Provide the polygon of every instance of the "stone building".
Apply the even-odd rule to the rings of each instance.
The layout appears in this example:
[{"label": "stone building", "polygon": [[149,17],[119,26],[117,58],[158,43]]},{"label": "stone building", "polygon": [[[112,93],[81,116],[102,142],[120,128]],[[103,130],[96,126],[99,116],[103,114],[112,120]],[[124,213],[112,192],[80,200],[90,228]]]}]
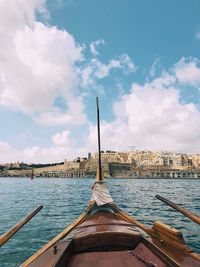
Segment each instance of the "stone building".
[{"label": "stone building", "polygon": [[109,175],[112,177],[128,177],[133,176],[133,168],[131,164],[129,163],[110,163],[108,164],[109,168]]},{"label": "stone building", "polygon": [[83,174],[83,170],[85,170],[85,165],[87,161],[85,158],[78,158],[72,161],[67,161],[65,158],[64,164],[61,164],[47,167],[35,168],[34,170],[34,174],[37,176],[42,176],[51,177],[49,176],[53,175],[53,177],[58,177],[59,172],[60,173],[60,177],[65,177],[63,176],[70,177],[75,177],[76,173],[79,178],[82,172]]},{"label": "stone building", "polygon": [[196,178],[200,178],[200,171],[188,170],[184,170],[171,169],[167,170],[146,170],[146,173],[145,171],[143,177],[154,178],[188,178],[192,178],[192,179]]},{"label": "stone building", "polygon": [[200,168],[200,154],[194,154],[189,156],[189,160],[193,161],[192,162],[192,165],[196,168]]},{"label": "stone building", "polygon": [[[102,162],[122,162],[122,161],[121,157],[120,157],[118,152],[114,151],[105,151],[107,152],[101,151],[101,156]],[[98,153],[92,153],[90,159],[91,160],[98,160]]]}]

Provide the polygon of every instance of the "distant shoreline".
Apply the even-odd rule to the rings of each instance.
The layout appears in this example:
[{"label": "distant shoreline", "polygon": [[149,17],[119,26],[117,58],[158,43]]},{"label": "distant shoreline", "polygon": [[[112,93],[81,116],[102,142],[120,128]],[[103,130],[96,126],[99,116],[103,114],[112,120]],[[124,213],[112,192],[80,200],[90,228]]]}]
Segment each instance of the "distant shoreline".
[{"label": "distant shoreline", "polygon": [[[164,177],[166,178],[146,177],[105,177],[105,180],[109,180],[113,179],[120,180],[200,180],[200,178],[191,178],[187,177],[181,178],[174,178],[169,177],[169,178]],[[25,179],[30,180],[47,179],[64,179],[68,180],[69,179],[73,180],[80,179],[90,179],[95,180],[95,177],[41,177],[34,177],[34,179],[31,179],[31,177],[25,177],[9,176],[1,177],[0,175],[0,179],[6,179],[4,178],[15,179]]]}]

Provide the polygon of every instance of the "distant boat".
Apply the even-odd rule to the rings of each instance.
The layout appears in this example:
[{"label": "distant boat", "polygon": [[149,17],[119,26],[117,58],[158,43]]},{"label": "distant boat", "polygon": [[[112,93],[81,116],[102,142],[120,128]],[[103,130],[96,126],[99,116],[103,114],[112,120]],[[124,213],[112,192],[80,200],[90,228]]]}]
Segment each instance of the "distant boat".
[{"label": "distant boat", "polygon": [[[173,228],[158,221],[154,222],[153,227],[149,227],[129,215],[115,205],[106,186],[102,173],[101,164],[99,116],[98,99],[97,100],[98,141],[98,147],[99,163],[96,182],[95,180],[92,191],[92,197],[85,211],[81,214],[79,218],[60,233],[42,248],[23,263],[20,267],[62,267],[66,266],[75,267],[146,267],[200,267],[200,255],[192,251],[186,244],[181,232]],[[198,223],[200,223],[199,217],[187,211],[185,215],[193,219],[196,217]],[[176,205],[168,201],[168,205],[174,206],[175,209],[183,213],[183,208],[178,209]],[[162,200],[161,196],[156,196]]]},{"label": "distant boat", "polygon": [[34,171],[32,170],[31,174],[30,179],[33,180],[35,175],[34,176]]}]

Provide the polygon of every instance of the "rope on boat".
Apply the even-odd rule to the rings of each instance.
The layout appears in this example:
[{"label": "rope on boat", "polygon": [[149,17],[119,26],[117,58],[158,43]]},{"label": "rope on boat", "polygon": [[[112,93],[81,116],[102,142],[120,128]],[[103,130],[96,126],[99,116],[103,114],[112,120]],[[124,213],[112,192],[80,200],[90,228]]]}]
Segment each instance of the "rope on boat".
[{"label": "rope on boat", "polygon": [[105,182],[100,181],[96,181],[93,186],[92,199],[90,200],[95,200],[96,204],[99,206],[101,206],[109,203],[113,203],[113,200],[106,186]]}]

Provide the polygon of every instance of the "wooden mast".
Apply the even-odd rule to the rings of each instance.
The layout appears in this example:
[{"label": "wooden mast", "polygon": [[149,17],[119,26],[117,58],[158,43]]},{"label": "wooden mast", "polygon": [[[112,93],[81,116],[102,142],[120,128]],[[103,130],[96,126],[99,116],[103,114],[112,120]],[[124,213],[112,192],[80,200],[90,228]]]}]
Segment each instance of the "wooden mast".
[{"label": "wooden mast", "polygon": [[100,126],[99,111],[99,106],[98,97],[96,97],[96,101],[97,113],[97,124],[98,140],[98,167],[97,180],[102,181],[102,176],[101,161],[101,151],[100,136]]}]

